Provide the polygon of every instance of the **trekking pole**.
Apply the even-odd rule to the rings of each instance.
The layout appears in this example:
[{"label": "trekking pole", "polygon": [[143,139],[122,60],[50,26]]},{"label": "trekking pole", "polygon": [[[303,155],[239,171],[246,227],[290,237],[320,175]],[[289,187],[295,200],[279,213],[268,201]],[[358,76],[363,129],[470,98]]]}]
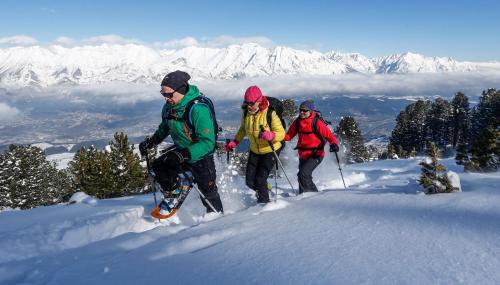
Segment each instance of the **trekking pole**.
[{"label": "trekking pole", "polygon": [[202,198],[210,207],[215,213],[220,214],[221,214],[220,212],[215,209],[215,208],[211,203],[205,196],[198,188],[197,186],[196,188],[199,194]]},{"label": "trekking pole", "polygon": [[339,169],[343,183],[345,189],[347,189],[344,179],[340,164],[339,159],[337,152],[335,152],[336,159],[339,167],[338,169]]},{"label": "trekking pole", "polygon": [[278,164],[276,164],[275,171],[275,204],[277,201],[278,192],[277,179],[278,173],[279,167],[278,169]]},{"label": "trekking pole", "polygon": [[[283,165],[276,152],[273,145],[271,144],[273,143],[268,141],[268,143],[271,148],[274,155],[277,160],[277,162],[281,168],[287,180],[293,191],[296,195],[298,195],[295,190],[290,180],[287,175],[285,170],[284,169]],[[261,133],[265,130],[264,129],[263,125],[260,125],[260,129]]]},{"label": "trekking pole", "polygon": [[[152,174],[149,158],[149,153],[147,153],[146,156],[147,171],[150,184],[151,188],[153,192],[154,198],[154,205],[156,206],[158,205],[156,195],[156,190],[154,178],[153,173]],[[160,219],[157,220],[160,221]]]},{"label": "trekking pole", "polygon": [[[231,151],[229,148],[226,152],[227,158],[227,164],[231,163],[230,162],[230,151]],[[230,139],[226,138],[225,141],[227,145],[230,141]]]}]

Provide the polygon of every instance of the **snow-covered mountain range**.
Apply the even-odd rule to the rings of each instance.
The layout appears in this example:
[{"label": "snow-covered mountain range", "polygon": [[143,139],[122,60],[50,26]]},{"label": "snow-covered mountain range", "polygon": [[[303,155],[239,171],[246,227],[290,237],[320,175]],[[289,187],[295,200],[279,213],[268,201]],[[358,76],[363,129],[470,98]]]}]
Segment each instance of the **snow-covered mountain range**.
[{"label": "snow-covered mountain range", "polygon": [[144,45],[134,44],[105,44],[93,46],[64,47],[59,45],[0,48],[0,86],[43,86],[90,84],[116,82],[158,83],[167,72],[179,69],[188,71],[195,80],[216,79],[237,79],[249,77],[291,75],[333,75],[349,73],[383,74],[388,73],[426,73],[449,72],[473,72],[493,70],[500,71],[500,62],[459,62],[449,57],[428,57],[410,52],[372,59],[357,53],[320,52],[300,50],[284,47],[265,48],[257,44],[232,45],[225,48],[209,48],[193,46],[175,50],[159,49]]}]

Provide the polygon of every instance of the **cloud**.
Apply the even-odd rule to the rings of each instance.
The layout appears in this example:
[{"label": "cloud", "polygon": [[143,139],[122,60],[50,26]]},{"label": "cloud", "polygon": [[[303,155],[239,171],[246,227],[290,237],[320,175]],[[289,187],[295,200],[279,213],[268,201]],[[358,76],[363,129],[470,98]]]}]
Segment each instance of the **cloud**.
[{"label": "cloud", "polygon": [[240,45],[248,43],[255,43],[265,47],[273,47],[275,45],[271,39],[262,36],[250,37],[235,37],[227,35],[223,35],[213,38],[205,38],[199,39],[190,36],[178,39],[174,39],[162,42],[147,43],[138,39],[130,38],[125,38],[121,36],[113,34],[103,35],[82,39],[75,39],[63,36],[58,37],[53,43],[58,45],[69,46],[95,45],[108,44],[136,44],[147,45],[161,49],[179,49],[191,46],[206,47],[217,48],[226,47],[230,45]]},{"label": "cloud", "polygon": [[190,46],[197,46],[199,45],[199,41],[192,37],[187,37],[180,39],[176,39],[161,43],[154,43],[154,46],[161,48],[176,49],[182,48]]},{"label": "cloud", "polygon": [[0,122],[3,123],[12,121],[18,118],[21,114],[21,113],[17,108],[11,107],[8,104],[0,102]]},{"label": "cloud", "polygon": [[81,44],[90,45],[112,44],[132,44],[130,43],[139,44],[145,44],[141,41],[136,39],[129,38],[125,38],[118,35],[110,34],[108,35],[104,35],[93,37],[87,38],[80,41]]},{"label": "cloud", "polygon": [[60,37],[59,37],[55,40],[54,44],[65,46],[72,46],[76,44],[77,42],[77,41],[71,38],[62,36]]},{"label": "cloud", "polygon": [[110,34],[108,35],[104,35],[93,37],[81,39],[74,39],[69,37],[61,36],[56,39],[52,44],[60,45],[68,47],[82,46],[85,45],[96,46],[104,44],[115,44],[119,45],[132,44],[138,44],[145,45],[145,43],[137,39],[129,38],[125,38],[118,35]]},{"label": "cloud", "polygon": [[0,45],[17,46],[24,46],[35,45],[39,42],[34,38],[29,36],[23,35],[15,35],[17,36],[6,37],[0,38]]},{"label": "cloud", "polygon": [[213,38],[209,38],[197,39],[193,37],[187,37],[180,39],[176,39],[164,42],[158,42],[153,45],[160,48],[166,48],[177,49],[186,47],[191,46],[208,47],[217,48],[226,47],[230,45],[240,45],[248,43],[255,43],[260,45],[264,47],[270,47],[274,46],[273,41],[268,38],[260,36],[254,37],[235,37],[227,35],[223,35]]},{"label": "cloud", "polygon": [[270,47],[275,45],[272,40],[266,37],[261,36],[253,37],[235,37],[227,35],[223,35],[213,39],[207,40],[205,44],[211,47],[225,47],[233,44],[240,45],[248,43],[255,43],[260,45],[264,47]]},{"label": "cloud", "polygon": [[375,96],[398,97],[431,98],[435,96],[450,98],[454,96],[456,92],[462,91],[472,99],[477,98],[483,89],[494,88],[500,89],[500,84],[498,80],[500,73],[496,72],[486,73],[474,73],[446,73],[424,74],[346,74],[331,76],[289,76],[249,78],[234,81],[202,81],[197,84],[205,94],[214,94],[217,98],[230,100],[232,99],[241,100],[247,87],[253,85],[259,85],[265,95],[281,97],[330,96]]}]

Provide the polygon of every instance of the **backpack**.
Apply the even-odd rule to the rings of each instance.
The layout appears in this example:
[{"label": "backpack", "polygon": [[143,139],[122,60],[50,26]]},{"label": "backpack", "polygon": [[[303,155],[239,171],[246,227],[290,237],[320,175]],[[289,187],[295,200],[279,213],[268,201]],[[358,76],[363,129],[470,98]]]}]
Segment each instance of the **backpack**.
[{"label": "backpack", "polygon": [[[177,118],[170,114],[170,111],[167,119],[173,119],[180,122],[184,122],[190,131],[190,136],[193,141],[197,141],[197,137],[195,131],[194,132],[195,127],[191,121],[191,117],[192,107],[196,104],[202,104],[206,105],[209,109],[211,118],[213,122],[214,128],[215,140],[216,142],[218,138],[219,128],[215,113],[215,109],[212,101],[202,93],[199,94],[201,95],[196,97],[187,103],[184,109],[183,118]],[[216,143],[214,147],[215,150]]]},{"label": "backpack", "polygon": [[[320,140],[320,144],[315,148],[299,148],[302,149],[308,149],[317,150],[315,151],[323,150],[326,143],[326,139],[322,136],[320,135],[318,130],[317,128],[317,124],[318,120],[321,120],[326,126],[331,125],[331,122],[324,119],[321,112],[316,110],[315,109],[316,115],[314,119],[313,118],[312,127],[312,133]],[[297,118],[296,129],[296,133],[307,134],[311,132],[300,132],[299,125],[299,121],[301,120],[300,116],[298,117]]]},{"label": "backpack", "polygon": [[[275,98],[276,97],[265,96],[269,103],[268,109],[269,107],[269,109],[267,113],[266,120],[269,127],[271,128],[272,118],[272,111],[274,111],[280,120],[282,125],[286,132],[286,123],[283,117],[284,107],[284,106],[283,102],[279,99]],[[248,111],[245,107],[244,110],[244,116],[246,117]]]}]

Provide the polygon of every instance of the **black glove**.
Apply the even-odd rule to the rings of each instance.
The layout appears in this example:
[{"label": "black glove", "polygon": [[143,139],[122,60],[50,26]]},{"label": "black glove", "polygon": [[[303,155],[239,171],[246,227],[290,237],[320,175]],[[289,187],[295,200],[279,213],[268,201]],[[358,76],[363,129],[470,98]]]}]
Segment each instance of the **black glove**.
[{"label": "black glove", "polygon": [[179,166],[183,163],[191,159],[191,157],[190,152],[186,149],[184,149],[175,147],[170,150],[167,151],[163,156],[163,161],[166,166],[170,168],[170,167],[174,168]]},{"label": "black glove", "polygon": [[158,138],[154,135],[151,137],[146,137],[144,141],[142,141],[139,145],[139,149],[140,153],[142,156],[146,156],[148,152],[149,149],[155,147],[159,142]]},{"label": "black glove", "polygon": [[328,150],[331,152],[335,152],[336,154],[339,150],[339,146],[336,144],[334,143],[330,145],[330,149]]}]

